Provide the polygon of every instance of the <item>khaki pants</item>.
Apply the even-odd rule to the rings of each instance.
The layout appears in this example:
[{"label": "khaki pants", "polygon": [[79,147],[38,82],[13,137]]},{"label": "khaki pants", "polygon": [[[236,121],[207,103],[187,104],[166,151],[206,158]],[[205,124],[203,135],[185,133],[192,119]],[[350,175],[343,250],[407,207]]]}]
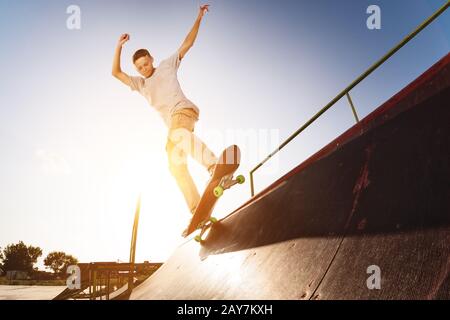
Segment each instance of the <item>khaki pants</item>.
[{"label": "khaki pants", "polygon": [[189,155],[207,169],[208,169],[217,162],[217,158],[204,143],[194,133],[195,124],[198,119],[198,114],[192,109],[182,109],[173,114],[171,119],[171,123],[168,135],[166,149],[168,156],[169,168],[184,196],[186,202],[191,212],[194,211],[200,199],[200,196],[196,186],[188,170],[187,163],[187,156]]}]

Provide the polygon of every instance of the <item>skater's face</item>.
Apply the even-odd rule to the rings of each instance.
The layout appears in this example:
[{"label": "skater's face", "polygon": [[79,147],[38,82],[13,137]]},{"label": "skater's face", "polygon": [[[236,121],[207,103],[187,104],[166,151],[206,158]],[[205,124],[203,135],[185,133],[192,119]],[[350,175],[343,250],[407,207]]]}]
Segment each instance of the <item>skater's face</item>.
[{"label": "skater's face", "polygon": [[143,77],[147,78],[151,76],[154,68],[153,67],[153,58],[148,56],[144,56],[139,58],[135,61],[135,65],[136,69]]}]

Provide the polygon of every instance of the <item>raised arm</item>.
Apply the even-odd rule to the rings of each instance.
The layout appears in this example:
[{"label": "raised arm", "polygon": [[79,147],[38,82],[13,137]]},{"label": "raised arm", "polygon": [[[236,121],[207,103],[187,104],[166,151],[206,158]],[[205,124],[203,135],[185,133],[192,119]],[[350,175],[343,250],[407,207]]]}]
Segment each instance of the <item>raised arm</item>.
[{"label": "raised arm", "polygon": [[209,12],[209,5],[202,5],[201,7],[200,5],[200,10],[197,18],[191,30],[185,39],[183,43],[179,49],[179,57],[181,61],[187,52],[193,45],[197,36],[201,21],[204,15],[208,10]]},{"label": "raised arm", "polygon": [[115,50],[114,59],[113,58],[112,74],[113,76],[118,79],[126,85],[130,86],[131,82],[130,78],[126,73],[122,72],[120,64],[121,55],[122,47],[129,39],[129,35],[127,34],[122,34],[119,39],[117,46]]}]

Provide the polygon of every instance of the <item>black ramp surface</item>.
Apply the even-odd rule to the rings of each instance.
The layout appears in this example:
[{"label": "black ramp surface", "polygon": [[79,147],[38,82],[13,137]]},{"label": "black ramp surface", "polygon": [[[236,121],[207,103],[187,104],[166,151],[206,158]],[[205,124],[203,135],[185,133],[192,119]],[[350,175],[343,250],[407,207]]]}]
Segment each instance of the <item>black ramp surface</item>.
[{"label": "black ramp surface", "polygon": [[[132,292],[131,299],[449,299],[449,252],[450,236],[449,180],[450,67],[450,54],[355,126],[213,227],[202,247],[192,240],[182,244],[156,273]],[[365,283],[369,277],[367,268],[373,265],[379,267],[381,274],[381,288],[370,290]]]},{"label": "black ramp surface", "polygon": [[[447,89],[378,129],[368,133],[364,139],[369,147],[367,161],[362,170],[363,187],[357,191],[358,197],[348,234],[342,244],[337,256],[318,291],[319,298],[329,299],[350,298],[383,298],[428,299],[449,297],[450,290],[448,277],[450,268],[449,249],[450,244],[449,167],[450,133],[449,127],[450,121],[449,112],[450,90]],[[381,290],[368,290],[365,281],[369,275],[365,272],[369,265],[379,266],[381,273]],[[354,271],[349,277],[348,270]]]}]

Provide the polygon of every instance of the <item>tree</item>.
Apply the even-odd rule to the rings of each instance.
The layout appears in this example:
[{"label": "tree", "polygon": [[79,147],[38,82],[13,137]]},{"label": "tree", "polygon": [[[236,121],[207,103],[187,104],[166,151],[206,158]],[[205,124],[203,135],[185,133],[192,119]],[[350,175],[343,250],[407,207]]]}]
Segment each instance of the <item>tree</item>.
[{"label": "tree", "polygon": [[27,246],[21,241],[16,244],[11,244],[6,247],[3,251],[3,258],[2,256],[3,264],[3,268],[5,272],[8,271],[13,270],[29,272],[33,272],[33,267],[37,260],[42,254],[42,251],[40,247]]},{"label": "tree", "polygon": [[77,264],[78,260],[74,257],[63,252],[56,252],[56,251],[48,254],[44,261],[44,265],[49,269],[53,270],[54,274],[60,276],[58,275],[63,275],[66,273],[68,266]]}]

